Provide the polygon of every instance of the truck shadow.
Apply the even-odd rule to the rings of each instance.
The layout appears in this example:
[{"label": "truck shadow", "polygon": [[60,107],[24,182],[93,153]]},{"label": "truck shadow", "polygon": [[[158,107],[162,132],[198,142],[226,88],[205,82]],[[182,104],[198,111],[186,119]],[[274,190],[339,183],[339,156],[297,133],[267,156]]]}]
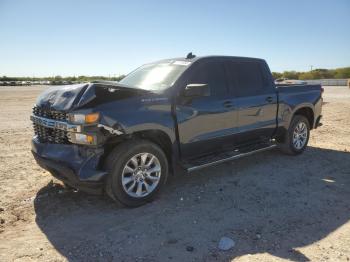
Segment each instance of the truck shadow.
[{"label": "truck shadow", "polygon": [[[198,260],[203,261],[227,261],[235,257],[250,254],[265,253],[295,261],[307,261],[318,258],[308,257],[301,249],[322,239],[350,220],[350,153],[313,147],[309,147],[303,155],[294,157],[282,155],[277,150],[209,168],[189,176],[180,176],[172,179],[159,199],[152,203],[135,209],[121,208],[104,197],[91,196],[83,193],[53,191],[52,184],[38,192],[35,202],[36,222],[53,246],[70,261],[180,261]],[[225,252],[218,250],[217,243],[222,236],[233,238],[236,244],[232,250]]]}]

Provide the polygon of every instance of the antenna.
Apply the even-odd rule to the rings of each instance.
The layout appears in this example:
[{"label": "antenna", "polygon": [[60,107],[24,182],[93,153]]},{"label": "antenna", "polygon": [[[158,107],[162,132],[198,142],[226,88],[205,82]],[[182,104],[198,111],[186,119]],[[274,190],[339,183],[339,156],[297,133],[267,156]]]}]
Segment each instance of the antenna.
[{"label": "antenna", "polygon": [[197,57],[191,53],[193,52],[191,52],[187,54],[186,59],[191,59]]}]

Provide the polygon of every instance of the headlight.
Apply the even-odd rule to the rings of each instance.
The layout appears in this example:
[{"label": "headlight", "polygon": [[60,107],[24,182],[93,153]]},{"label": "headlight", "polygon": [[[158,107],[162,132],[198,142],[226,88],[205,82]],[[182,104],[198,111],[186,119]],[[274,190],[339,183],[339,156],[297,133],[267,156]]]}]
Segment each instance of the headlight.
[{"label": "headlight", "polygon": [[79,133],[70,133],[69,136],[69,141],[75,144],[83,144],[92,145],[96,144],[96,136]]},{"label": "headlight", "polygon": [[83,114],[74,114],[74,113],[69,115],[69,120],[71,123],[80,124],[91,124],[97,122],[99,118],[99,113]]}]

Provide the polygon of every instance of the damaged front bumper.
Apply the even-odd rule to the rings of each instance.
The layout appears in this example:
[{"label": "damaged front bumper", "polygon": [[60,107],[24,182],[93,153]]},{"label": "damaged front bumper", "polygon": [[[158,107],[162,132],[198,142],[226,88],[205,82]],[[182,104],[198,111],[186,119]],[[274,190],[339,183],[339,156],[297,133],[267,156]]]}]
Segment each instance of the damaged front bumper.
[{"label": "damaged front bumper", "polygon": [[103,191],[104,179],[107,173],[100,169],[100,161],[104,153],[104,148],[92,148],[85,146],[70,144],[62,144],[40,143],[35,136],[32,140],[32,152],[37,163],[43,168],[47,170],[55,177],[65,183],[75,188],[91,193],[102,193]]}]

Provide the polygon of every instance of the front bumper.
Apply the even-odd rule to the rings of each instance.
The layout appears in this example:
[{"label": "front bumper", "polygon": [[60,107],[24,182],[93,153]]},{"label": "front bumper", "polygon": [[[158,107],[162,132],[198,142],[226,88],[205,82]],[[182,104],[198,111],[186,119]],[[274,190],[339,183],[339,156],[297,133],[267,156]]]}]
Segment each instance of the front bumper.
[{"label": "front bumper", "polygon": [[99,169],[100,160],[105,151],[100,148],[91,148],[84,146],[65,144],[59,144],[41,143],[34,137],[32,140],[32,152],[37,163],[43,168],[51,172],[52,175],[63,182],[75,188],[91,193],[102,193],[103,189],[104,179],[107,174],[105,171]]}]

